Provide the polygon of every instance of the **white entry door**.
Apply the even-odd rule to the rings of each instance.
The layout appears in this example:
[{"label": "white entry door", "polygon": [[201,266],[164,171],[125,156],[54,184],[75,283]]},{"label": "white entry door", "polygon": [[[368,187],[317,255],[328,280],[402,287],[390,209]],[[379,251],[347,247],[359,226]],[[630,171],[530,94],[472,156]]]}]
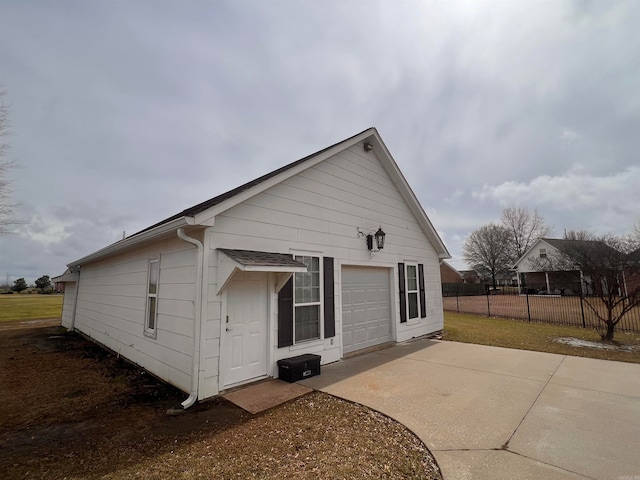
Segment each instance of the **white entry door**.
[{"label": "white entry door", "polygon": [[238,272],[227,288],[227,315],[224,320],[225,366],[224,385],[229,386],[267,375],[267,315],[268,307],[267,274],[260,272]]}]

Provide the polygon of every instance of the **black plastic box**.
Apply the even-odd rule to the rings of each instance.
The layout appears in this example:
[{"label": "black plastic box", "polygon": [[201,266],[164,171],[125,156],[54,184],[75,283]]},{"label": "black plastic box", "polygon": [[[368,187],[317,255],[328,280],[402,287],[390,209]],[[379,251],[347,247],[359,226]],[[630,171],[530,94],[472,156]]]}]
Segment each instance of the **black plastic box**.
[{"label": "black plastic box", "polygon": [[291,383],[320,374],[320,368],[321,356],[313,354],[306,354],[286,359],[278,360],[279,374],[279,378]]}]

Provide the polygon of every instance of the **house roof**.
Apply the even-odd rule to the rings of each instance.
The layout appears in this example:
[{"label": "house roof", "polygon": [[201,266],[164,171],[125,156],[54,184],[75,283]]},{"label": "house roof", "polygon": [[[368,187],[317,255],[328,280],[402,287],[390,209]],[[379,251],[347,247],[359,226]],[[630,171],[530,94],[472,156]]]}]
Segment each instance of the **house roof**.
[{"label": "house roof", "polygon": [[514,270],[524,260],[529,258],[533,250],[542,242],[556,249],[570,258],[575,258],[577,262],[581,259],[574,257],[581,257],[594,255],[596,257],[601,256],[604,251],[613,254],[619,254],[621,253],[601,241],[595,240],[554,239],[550,238],[540,238],[518,259],[514,265]]},{"label": "house roof", "polygon": [[159,226],[183,217],[192,217],[233,197],[272,178],[297,166],[319,155],[372,129],[373,127],[325,148],[319,151],[277,169],[231,190],[188,208],[172,216],[131,235],[130,237],[138,235]]},{"label": "house roof", "polygon": [[69,264],[67,266],[80,265],[106,257],[185,226],[212,226],[215,216],[281,182],[360,142],[367,141],[371,143],[375,153],[417,220],[423,231],[434,247],[440,259],[452,258],[437,232],[431,223],[405,178],[381,138],[374,126],[357,134],[264,175],[222,194],[181,211],[130,236]]},{"label": "house roof", "polygon": [[255,266],[274,267],[278,266],[287,267],[300,267],[307,268],[304,264],[295,260],[291,256],[284,254],[245,250],[223,249],[218,249],[235,261],[242,265],[249,266]]},{"label": "house roof", "polygon": [[459,271],[454,267],[445,261],[443,260],[441,264],[443,267],[447,268],[455,274],[456,274],[461,278],[462,278],[462,274],[461,271]]},{"label": "house roof", "polygon": [[628,254],[627,259],[630,262],[640,262],[640,248],[636,250],[635,250]]}]

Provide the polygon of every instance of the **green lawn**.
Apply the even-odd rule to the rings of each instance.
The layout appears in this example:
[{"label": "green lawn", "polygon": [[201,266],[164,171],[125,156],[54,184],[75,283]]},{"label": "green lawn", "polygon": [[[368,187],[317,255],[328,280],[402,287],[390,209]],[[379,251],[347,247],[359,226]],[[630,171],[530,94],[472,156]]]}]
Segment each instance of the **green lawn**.
[{"label": "green lawn", "polygon": [[640,363],[640,335],[616,332],[614,339],[621,346],[637,347],[634,352],[630,352],[583,347],[576,347],[555,342],[554,339],[560,337],[572,337],[599,343],[600,338],[595,330],[538,323],[529,323],[525,321],[486,317],[445,311],[444,334],[443,339],[453,341],[496,346],[602,359]]},{"label": "green lawn", "polygon": [[0,295],[0,321],[26,320],[43,319],[60,318],[62,313],[63,295],[16,294],[11,295]]}]

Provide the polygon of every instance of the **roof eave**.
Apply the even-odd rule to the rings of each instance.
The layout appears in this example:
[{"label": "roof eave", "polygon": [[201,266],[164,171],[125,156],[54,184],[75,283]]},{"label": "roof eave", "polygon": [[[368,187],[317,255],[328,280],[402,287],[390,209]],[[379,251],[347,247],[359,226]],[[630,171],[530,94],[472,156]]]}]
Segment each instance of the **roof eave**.
[{"label": "roof eave", "polygon": [[121,252],[143,243],[161,236],[185,226],[194,224],[192,217],[181,217],[158,226],[150,230],[126,238],[101,249],[91,254],[67,264],[67,267],[79,266],[96,261]]},{"label": "roof eave", "polygon": [[384,155],[390,161],[382,164],[392,167],[387,172],[390,176],[412,212],[417,219],[420,226],[427,237],[432,243],[440,260],[449,259],[452,257],[434,226],[431,222],[416,196],[384,142],[376,129],[372,128],[372,135],[375,137],[377,145],[373,147],[376,153]]}]

